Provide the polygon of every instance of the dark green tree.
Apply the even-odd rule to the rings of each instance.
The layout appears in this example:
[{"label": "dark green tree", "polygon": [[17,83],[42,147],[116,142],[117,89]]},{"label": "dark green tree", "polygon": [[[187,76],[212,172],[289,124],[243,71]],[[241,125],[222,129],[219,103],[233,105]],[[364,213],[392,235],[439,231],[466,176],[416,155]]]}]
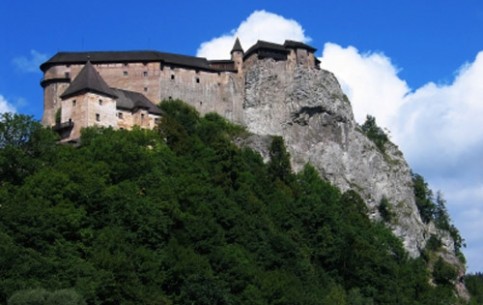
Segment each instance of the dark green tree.
[{"label": "dark green tree", "polygon": [[372,141],[373,141],[376,146],[381,152],[385,152],[385,145],[388,141],[389,143],[389,138],[385,131],[376,124],[376,118],[370,115],[367,115],[366,120],[362,126],[361,127],[362,130],[367,137]]}]

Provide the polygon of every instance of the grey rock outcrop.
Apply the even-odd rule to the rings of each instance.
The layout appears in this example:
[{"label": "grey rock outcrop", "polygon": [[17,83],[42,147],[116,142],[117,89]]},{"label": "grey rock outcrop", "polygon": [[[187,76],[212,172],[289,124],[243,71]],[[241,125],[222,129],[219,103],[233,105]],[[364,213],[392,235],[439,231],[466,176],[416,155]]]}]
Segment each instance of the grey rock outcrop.
[{"label": "grey rock outcrop", "polygon": [[418,257],[432,233],[444,238],[444,244],[449,253],[454,253],[453,243],[435,229],[433,225],[423,223],[415,203],[410,169],[402,154],[395,145],[388,143],[384,154],[364,135],[354,119],[351,106],[334,75],[328,71],[303,68],[288,68],[284,62],[265,59],[245,70],[245,93],[242,112],[243,123],[250,132],[261,137],[258,141],[252,137],[249,142],[266,157],[267,149],[262,147],[267,135],[279,135],[283,137],[292,158],[292,166],[298,172],[306,163],[310,163],[319,171],[320,175],[344,191],[350,189],[358,191],[366,201],[370,212],[370,217],[376,220],[380,219],[378,207],[382,198],[387,198],[394,216],[389,225],[394,234],[402,240],[405,248],[412,257]]}]

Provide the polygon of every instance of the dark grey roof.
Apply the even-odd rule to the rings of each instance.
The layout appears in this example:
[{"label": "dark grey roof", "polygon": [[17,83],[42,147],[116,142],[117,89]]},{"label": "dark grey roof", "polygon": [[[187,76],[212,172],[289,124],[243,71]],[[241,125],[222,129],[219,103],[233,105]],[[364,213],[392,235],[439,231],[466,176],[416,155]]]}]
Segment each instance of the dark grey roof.
[{"label": "dark grey roof", "polygon": [[231,51],[231,55],[234,52],[238,51],[243,53],[244,52],[240,42],[238,38],[239,37],[237,37],[233,47]]},{"label": "dark grey roof", "polygon": [[90,62],[89,60],[76,77],[65,91],[60,97],[63,99],[69,98],[69,97],[87,92],[92,92],[97,94],[104,95],[109,97],[116,98],[116,95],[113,91],[107,84]]},{"label": "dark grey roof", "polygon": [[308,45],[301,42],[289,40],[286,40],[283,45],[285,48],[294,49],[305,49],[312,53],[316,51],[316,49],[311,46]]},{"label": "dark grey roof", "polygon": [[258,52],[260,50],[269,50],[287,54],[290,52],[282,45],[278,44],[264,41],[258,40],[256,44],[249,48],[246,52],[244,56],[244,58],[248,58],[251,54]]},{"label": "dark grey roof", "polygon": [[117,108],[122,109],[128,110],[132,111],[139,108],[147,109],[149,113],[154,114],[160,115],[163,113],[160,109],[141,93],[121,89],[113,88],[112,89],[117,96]]},{"label": "dark grey roof", "polygon": [[44,73],[50,66],[65,64],[84,64],[89,60],[93,63],[97,64],[102,63],[121,63],[144,62],[161,62],[181,66],[191,67],[204,70],[210,70],[209,64],[206,58],[197,57],[153,51],[99,51],[97,52],[60,52],[56,54],[46,62],[41,65],[40,68]]}]

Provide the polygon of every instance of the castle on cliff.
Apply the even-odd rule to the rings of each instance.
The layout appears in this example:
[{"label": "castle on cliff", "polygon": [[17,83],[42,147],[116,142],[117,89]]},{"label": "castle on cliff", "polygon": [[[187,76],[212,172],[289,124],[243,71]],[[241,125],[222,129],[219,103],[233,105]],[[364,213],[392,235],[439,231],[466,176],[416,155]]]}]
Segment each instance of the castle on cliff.
[{"label": "castle on cliff", "polygon": [[310,69],[319,69],[319,61],[314,54],[316,49],[304,43],[287,40],[283,45],[263,41],[259,41],[245,52],[237,38],[232,49],[230,60],[208,60],[204,58],[152,51],[98,52],[59,52],[40,66],[44,74],[41,84],[44,90],[44,109],[42,123],[46,126],[51,126],[61,135],[62,141],[74,141],[79,138],[81,129],[90,126],[101,126],[119,129],[129,129],[136,125],[142,128],[153,128],[162,116],[160,109],[156,106],[161,100],[180,99],[196,108],[200,113],[215,112],[235,122],[242,123],[241,111],[245,93],[245,72],[261,60],[268,59],[285,63],[284,69],[294,69],[301,66]]}]

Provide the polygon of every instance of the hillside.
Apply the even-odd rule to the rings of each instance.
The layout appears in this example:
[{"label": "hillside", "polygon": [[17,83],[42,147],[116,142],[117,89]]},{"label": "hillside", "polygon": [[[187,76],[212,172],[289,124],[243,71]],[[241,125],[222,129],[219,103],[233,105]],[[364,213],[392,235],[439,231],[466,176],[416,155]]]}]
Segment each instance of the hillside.
[{"label": "hillside", "polygon": [[85,129],[79,147],[58,145],[52,133],[27,117],[3,115],[0,131],[0,303],[25,304],[27,299],[43,298],[50,300],[68,298],[77,304],[164,304],[443,304],[463,302],[455,297],[454,286],[459,270],[434,254],[442,246],[435,237],[418,258],[406,251],[403,244],[380,219],[369,219],[370,211],[363,195],[352,189],[341,189],[320,178],[318,170],[310,165],[302,166],[296,174],[291,170],[290,157],[282,137],[270,137],[265,163],[259,154],[244,146],[253,135],[243,128],[229,123],[214,113],[201,117],[190,107],[176,101],[161,104],[165,115],[157,130],[139,130]]}]

